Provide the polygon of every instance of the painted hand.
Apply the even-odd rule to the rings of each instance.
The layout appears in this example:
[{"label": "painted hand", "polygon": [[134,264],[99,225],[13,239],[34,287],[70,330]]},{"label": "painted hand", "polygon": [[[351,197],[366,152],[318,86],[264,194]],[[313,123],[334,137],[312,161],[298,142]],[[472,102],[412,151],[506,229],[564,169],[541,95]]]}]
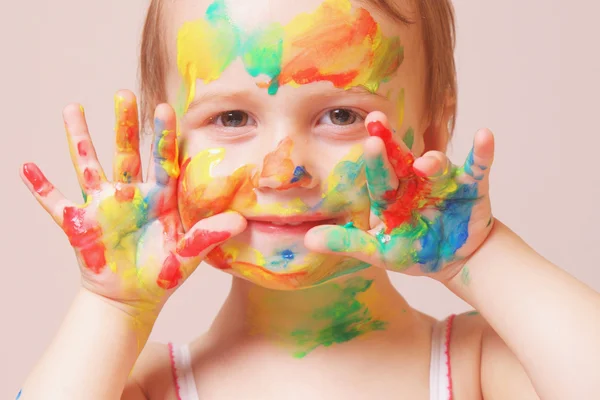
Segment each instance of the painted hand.
[{"label": "painted hand", "polygon": [[138,116],[135,96],[131,92],[123,91],[116,95],[116,147],[113,182],[108,181],[99,163],[89,135],[83,109],[77,105],[68,106],[63,113],[73,163],[86,200],[84,205],[74,204],[63,196],[44,176],[35,164],[24,164],[21,177],[39,202],[65,232],[77,255],[85,288],[106,298],[131,307],[136,311],[159,310],[169,296],[195,269],[205,255],[217,245],[246,229],[246,221],[237,213],[224,213],[202,220],[185,233],[181,223],[176,201],[176,188],[179,171],[178,149],[175,113],[169,105],[161,105],[156,109],[155,118],[153,155],[147,179],[143,183],[140,164]]},{"label": "painted hand", "polygon": [[481,129],[475,137],[473,148],[462,168],[453,165],[443,152],[431,151],[417,159],[402,142],[394,140],[386,118],[381,112],[373,112],[364,121],[371,137],[365,143],[365,159],[367,180],[371,202],[371,211],[374,216],[370,231],[366,232],[349,224],[345,226],[322,226],[314,228],[306,234],[305,243],[310,250],[326,253],[343,253],[375,266],[412,275],[425,275],[441,281],[449,279],[458,272],[466,260],[486,239],[493,225],[489,192],[489,174],[494,152],[494,140],[491,131]]}]

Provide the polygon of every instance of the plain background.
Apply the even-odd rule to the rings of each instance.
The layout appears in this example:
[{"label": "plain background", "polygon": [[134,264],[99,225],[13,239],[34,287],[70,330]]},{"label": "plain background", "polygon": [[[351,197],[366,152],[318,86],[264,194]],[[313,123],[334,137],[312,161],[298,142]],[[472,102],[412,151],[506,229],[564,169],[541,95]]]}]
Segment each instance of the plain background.
[{"label": "plain background", "polygon": [[[477,128],[490,127],[497,135],[497,154],[492,176],[492,200],[494,213],[540,253],[595,289],[600,291],[600,232],[600,166],[598,117],[600,113],[600,56],[598,52],[600,3],[587,0],[511,0],[497,1],[455,0],[458,32],[457,60],[459,84],[459,111],[456,134],[450,154],[456,163],[463,162]],[[61,191],[75,201],[82,198],[70,163],[60,112],[68,102],[81,102],[85,106],[94,142],[106,171],[110,171],[113,140],[113,93],[120,88],[136,89],[137,49],[147,0],[51,1],[35,0],[31,2],[3,1],[0,28],[1,50],[0,98],[3,130],[0,163],[3,178],[0,200],[2,209],[0,246],[2,283],[0,294],[0,399],[13,399],[27,374],[55,334],[79,284],[75,258],[65,236],[33,198],[17,176],[20,163],[34,160]],[[185,342],[206,329],[228,291],[229,276],[202,266],[168,303],[155,328],[152,340]],[[471,308],[439,284],[428,279],[393,275],[394,282],[412,305],[438,318]]]}]

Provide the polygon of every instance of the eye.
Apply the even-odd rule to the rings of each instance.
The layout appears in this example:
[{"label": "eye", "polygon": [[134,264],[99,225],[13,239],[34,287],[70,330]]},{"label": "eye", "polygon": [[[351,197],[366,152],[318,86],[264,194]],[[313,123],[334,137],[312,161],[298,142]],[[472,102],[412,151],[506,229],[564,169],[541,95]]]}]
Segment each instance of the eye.
[{"label": "eye", "polygon": [[234,128],[239,127],[244,127],[250,124],[252,125],[256,123],[253,118],[249,116],[246,112],[239,110],[232,110],[221,113],[212,118],[211,122],[217,125]]},{"label": "eye", "polygon": [[331,124],[336,125],[342,126],[351,125],[355,123],[362,118],[358,113],[350,109],[341,108],[328,111],[319,121],[319,123]]}]

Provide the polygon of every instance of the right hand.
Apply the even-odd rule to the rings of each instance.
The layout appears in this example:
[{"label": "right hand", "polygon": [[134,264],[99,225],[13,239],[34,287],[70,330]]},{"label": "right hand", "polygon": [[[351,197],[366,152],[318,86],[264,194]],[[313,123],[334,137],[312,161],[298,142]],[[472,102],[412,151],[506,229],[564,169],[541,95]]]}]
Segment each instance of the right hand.
[{"label": "right hand", "polygon": [[239,214],[232,212],[223,213],[200,221],[185,234],[180,218],[176,197],[179,166],[175,113],[171,107],[165,104],[158,106],[155,113],[154,140],[152,158],[147,179],[143,183],[140,164],[138,116],[135,96],[130,91],[121,91],[115,96],[116,126],[116,147],[113,182],[108,181],[99,163],[89,135],[83,109],[78,105],[67,106],[63,113],[72,160],[86,201],[83,205],[74,204],[63,196],[45,177],[34,163],[23,164],[21,176],[38,201],[64,231],[75,250],[81,270],[83,286],[90,291],[126,307],[127,312],[135,314],[146,312],[157,315],[165,301],[195,269],[209,251],[229,238],[242,232],[246,226],[246,220]]}]

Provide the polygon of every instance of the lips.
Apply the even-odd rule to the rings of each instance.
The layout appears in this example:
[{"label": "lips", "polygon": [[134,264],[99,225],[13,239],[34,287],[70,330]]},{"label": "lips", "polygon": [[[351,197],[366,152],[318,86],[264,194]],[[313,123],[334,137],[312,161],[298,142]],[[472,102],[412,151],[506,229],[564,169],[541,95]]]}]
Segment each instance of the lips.
[{"label": "lips", "polygon": [[325,218],[322,216],[295,216],[287,217],[274,216],[270,217],[256,217],[248,220],[248,228],[264,233],[283,234],[304,234],[314,227],[322,225],[336,225],[336,219],[332,218]]}]

